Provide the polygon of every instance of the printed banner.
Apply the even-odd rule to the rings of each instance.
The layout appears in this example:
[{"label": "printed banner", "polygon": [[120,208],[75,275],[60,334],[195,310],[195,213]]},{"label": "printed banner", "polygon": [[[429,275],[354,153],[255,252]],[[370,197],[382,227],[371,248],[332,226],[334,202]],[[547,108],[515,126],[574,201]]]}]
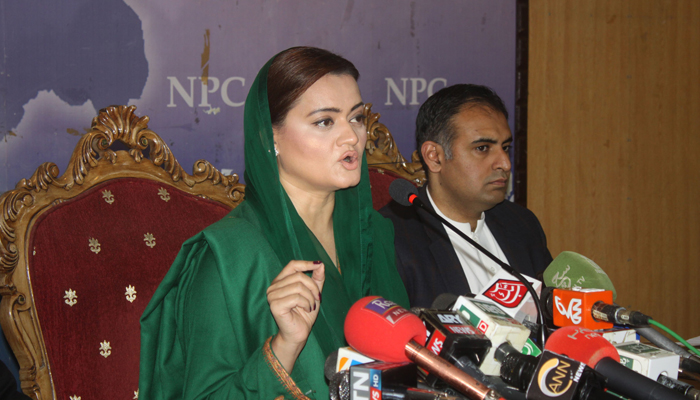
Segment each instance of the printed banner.
[{"label": "printed banner", "polygon": [[361,73],[359,84],[364,101],[370,103],[394,136],[403,155],[409,159],[414,149],[414,124],[418,108],[431,94],[445,86],[460,83],[478,83],[492,87],[503,98],[511,114],[509,120],[512,130],[515,89],[515,0],[413,0],[283,1],[261,0],[213,0],[190,2],[166,0],[54,0],[49,2],[32,0],[4,3],[3,73],[1,78],[0,147],[0,193],[12,188],[20,179],[30,177],[41,162],[54,161],[63,173],[79,136],[85,134],[98,110],[109,105],[136,104],[136,116],[149,115],[149,127],[165,140],[188,173],[196,160],[206,159],[225,172],[243,175],[243,108],[247,92],[260,67],[275,54],[289,47],[303,45],[322,47],[343,55],[355,64]]}]

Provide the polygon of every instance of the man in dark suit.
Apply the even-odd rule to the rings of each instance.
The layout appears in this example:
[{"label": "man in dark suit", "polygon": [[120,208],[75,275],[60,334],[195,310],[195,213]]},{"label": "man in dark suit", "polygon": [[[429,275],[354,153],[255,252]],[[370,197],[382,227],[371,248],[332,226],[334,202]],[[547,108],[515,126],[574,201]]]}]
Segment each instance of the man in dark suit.
[{"label": "man in dark suit", "polygon": [[[477,85],[460,84],[445,88],[434,94],[421,106],[416,123],[416,141],[428,181],[424,187],[419,189],[419,197],[426,206],[431,208],[499,258],[524,274],[536,278],[552,260],[541,224],[532,212],[505,199],[511,167],[509,154],[513,138],[507,122],[507,111],[501,99],[489,88]],[[445,293],[460,295],[480,292],[491,277],[501,269],[499,265],[481,253],[436,219],[417,207],[406,207],[393,202],[379,211],[394,222],[397,267],[408,292],[412,307],[429,307],[438,295]]]}]

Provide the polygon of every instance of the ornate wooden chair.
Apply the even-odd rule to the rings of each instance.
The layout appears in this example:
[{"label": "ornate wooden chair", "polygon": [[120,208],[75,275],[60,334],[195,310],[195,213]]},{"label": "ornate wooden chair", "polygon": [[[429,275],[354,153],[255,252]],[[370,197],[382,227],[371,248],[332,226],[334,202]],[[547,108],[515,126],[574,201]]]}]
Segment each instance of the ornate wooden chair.
[{"label": "ornate wooden chair", "polygon": [[377,211],[391,201],[388,188],[392,181],[398,178],[409,180],[417,186],[422,186],[427,180],[417,151],[413,152],[410,162],[406,161],[399,151],[394,139],[386,126],[379,122],[380,114],[371,112],[372,103],[366,103],[365,110],[368,138],[366,146],[366,151],[373,202],[373,206]]},{"label": "ornate wooden chair", "polygon": [[186,173],[162,139],[147,127],[148,117],[134,116],[135,107],[118,106],[104,109],[93,119],[91,131],[81,138],[63,175],[54,163],[43,163],[31,178],[20,181],[14,189],[0,196],[0,295],[0,323],[19,363],[22,391],[36,399],[137,399],[140,334],[139,319],[147,303],[170,266],[184,241],[208,225],[220,219],[243,200],[244,188],[237,175],[225,176],[203,159],[195,163],[192,176]]}]

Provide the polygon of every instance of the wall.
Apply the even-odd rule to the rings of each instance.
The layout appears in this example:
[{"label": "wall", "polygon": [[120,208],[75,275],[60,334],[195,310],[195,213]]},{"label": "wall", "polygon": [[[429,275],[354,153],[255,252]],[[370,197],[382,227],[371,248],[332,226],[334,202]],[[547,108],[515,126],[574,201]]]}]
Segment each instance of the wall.
[{"label": "wall", "polygon": [[596,261],[610,276],[618,291],[618,303],[643,311],[685,337],[700,336],[700,211],[697,203],[700,193],[700,163],[697,152],[700,145],[700,2],[695,0],[658,1],[646,0],[597,0],[593,1],[530,0],[528,163],[528,207],[538,215],[546,231],[553,257],[563,250],[577,251]]}]

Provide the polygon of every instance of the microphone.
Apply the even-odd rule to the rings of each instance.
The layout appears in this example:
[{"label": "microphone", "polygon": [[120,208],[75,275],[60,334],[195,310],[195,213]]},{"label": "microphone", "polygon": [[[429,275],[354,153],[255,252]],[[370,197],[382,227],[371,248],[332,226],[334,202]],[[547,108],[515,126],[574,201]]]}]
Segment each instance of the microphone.
[{"label": "microphone", "polygon": [[451,309],[458,297],[458,296],[451,293],[442,293],[435,298],[432,303],[430,308],[438,310],[447,310]]},{"label": "microphone", "polygon": [[333,365],[334,369],[333,372],[348,370],[351,366],[361,364],[377,361],[356,351],[352,347],[348,346],[346,347],[342,347],[333,353],[337,355],[336,364]]},{"label": "microphone", "polygon": [[[616,291],[608,276],[596,263],[582,255],[573,252],[565,251],[556,257],[544,273],[544,282],[546,286],[562,288],[574,286],[579,286],[583,288],[601,288],[613,291],[613,301],[616,297]],[[649,326],[635,326],[636,333],[642,336],[655,345],[665,350],[673,352],[681,356],[680,367],[688,372],[700,373],[700,358],[691,353],[671,340],[661,333]],[[634,316],[625,316],[621,315],[616,319],[614,313],[610,317],[609,321],[622,324],[627,320],[633,320]],[[642,320],[637,322],[644,322],[646,316],[640,314]]]},{"label": "microphone", "polygon": [[[537,340],[536,333],[541,329],[537,321],[537,304],[524,285],[519,280],[514,280],[512,276],[504,271],[498,271],[485,286],[483,290],[474,297],[478,300],[483,300],[494,303],[503,311],[522,324],[532,332],[531,337],[527,339],[524,349],[532,352],[528,354],[537,355],[541,353],[538,347],[532,339]],[[542,284],[539,280],[525,276],[523,277],[531,283],[537,294],[541,296],[540,292]]]},{"label": "microphone", "polygon": [[499,307],[489,302],[474,299],[470,299],[464,296],[460,296],[455,303],[453,307],[453,311],[458,311],[464,319],[474,326],[488,338],[490,339],[492,346],[480,366],[480,369],[487,375],[499,375],[501,364],[495,357],[495,349],[504,343],[508,343],[517,349],[522,349],[525,345],[530,335],[530,331],[524,326],[501,310]]},{"label": "microphone", "polygon": [[[537,308],[532,297],[523,283],[512,278],[514,277],[505,271],[498,271],[486,284],[483,290],[475,296],[476,299],[489,301],[499,306],[502,310],[515,319],[524,324],[527,322],[537,323]],[[542,283],[536,279],[524,276],[531,284],[539,296]]]},{"label": "microphone", "polygon": [[535,303],[538,313],[540,325],[541,344],[546,341],[543,315],[539,303],[539,298],[535,290],[529,282],[520,273],[491,253],[439,215],[425,206],[418,197],[416,187],[408,181],[403,179],[396,179],[390,184],[389,193],[392,198],[401,205],[408,206],[415,205],[433,217],[437,219],[444,225],[448,227],[466,241],[482,253],[488,257],[524,284],[533,299],[538,299]]},{"label": "microphone", "polygon": [[620,364],[620,357],[615,347],[599,334],[590,330],[575,326],[563,327],[551,334],[545,349],[564,355],[593,367],[595,371],[599,372],[608,378],[608,387],[615,393],[638,400],[679,400],[686,399],[682,395]]},{"label": "microphone", "polygon": [[339,352],[337,349],[328,356],[324,364],[324,374],[329,383],[329,396],[330,400],[346,400],[350,398],[349,375],[349,369],[340,370],[336,370],[336,365],[338,364]]},{"label": "microphone", "polygon": [[612,328],[614,324],[623,325],[644,326],[650,323],[651,318],[640,312],[628,310],[623,307],[611,304],[612,300],[612,291],[600,289],[587,289],[575,288],[571,290],[546,288],[542,300],[545,305],[546,312],[551,314],[554,325],[560,327],[576,325],[588,329],[600,330]]},{"label": "microphone", "polygon": [[599,289],[580,289],[576,290],[556,289],[547,288],[543,293],[542,300],[546,314],[551,317],[553,324],[558,327],[562,327],[575,325],[583,327],[587,329],[605,329],[612,328],[613,324],[604,319],[600,320],[595,318],[592,309],[595,304],[600,301],[606,303],[612,301],[612,292]]},{"label": "microphone", "polygon": [[351,366],[349,375],[351,400],[358,400],[381,399],[385,397],[385,392],[389,391],[389,386],[394,385],[405,387],[416,386],[417,382],[417,373],[415,364],[409,362],[399,363],[374,362],[370,363]]},{"label": "microphone", "polygon": [[665,350],[673,352],[681,357],[679,367],[685,371],[693,373],[700,373],[700,359],[665,336],[651,327],[637,327],[635,331],[655,345]]},{"label": "microphone", "polygon": [[613,300],[617,298],[617,293],[610,279],[603,269],[590,259],[580,254],[570,251],[563,251],[555,258],[545,270],[543,274],[543,281],[546,286],[563,289],[571,289],[574,287],[603,289],[613,292]]},{"label": "microphone", "polygon": [[344,329],[346,339],[349,344],[358,351],[372,358],[391,362],[412,361],[422,368],[437,376],[470,399],[500,399],[500,395],[490,389],[453,365],[426,349],[421,343],[425,343],[426,337],[426,329],[418,316],[390,301],[378,296],[367,296],[357,301],[350,309],[345,320]]},{"label": "microphone", "polygon": [[514,348],[506,343],[500,346],[496,352],[496,357],[502,364],[500,373],[503,380],[507,383],[525,392],[527,400],[548,400],[553,398],[587,400],[613,400],[619,398],[605,392],[604,388],[605,378],[584,364],[566,357],[547,350],[539,357],[521,354]]},{"label": "microphone", "polygon": [[[425,347],[442,358],[453,363],[461,357],[466,357],[477,365],[482,363],[491,346],[491,341],[469,323],[465,323],[456,311],[441,311],[430,309],[422,309],[419,316],[426,328],[428,337]],[[431,374],[427,371],[422,371],[428,385],[435,387],[438,379],[435,374]]]},{"label": "microphone", "polygon": [[621,364],[653,380],[658,380],[659,375],[663,375],[676,379],[678,376],[678,371],[680,356],[653,346],[638,342],[633,343],[614,344],[620,356]]},{"label": "microphone", "polygon": [[[695,389],[692,385],[676,380],[677,374],[678,356],[637,342],[638,343],[625,343],[615,346],[619,353],[621,360],[621,364],[651,379],[692,399],[700,400],[700,390]],[[538,364],[538,359],[534,357],[520,354],[513,348],[507,344],[503,344],[496,351],[496,358],[502,363],[501,372],[501,378],[507,383],[523,391],[527,390],[529,385],[536,384],[532,377],[538,375],[534,370]],[[595,399],[602,398],[603,394],[597,391],[590,394],[588,398]],[[589,379],[582,376],[582,387],[591,387],[591,384],[585,383],[585,379]],[[541,370],[542,363],[538,366]],[[616,397],[607,397],[611,399]]]},{"label": "microphone", "polygon": [[686,396],[686,398],[697,400],[700,400],[700,390],[695,389],[693,385],[674,379],[664,375],[659,375],[656,381],[667,387],[677,391],[682,394]]},{"label": "microphone", "polygon": [[[421,309],[418,315],[426,327],[428,334],[426,348],[453,364],[458,368],[490,388],[496,391],[509,400],[525,400],[524,394],[503,383],[500,379],[485,374],[479,367],[491,346],[491,341],[468,322],[463,320],[460,313],[453,311],[445,311],[445,308],[451,307],[458,297],[450,294],[443,294],[434,301],[431,309]],[[450,393],[450,388],[444,388],[445,383],[439,380],[435,375],[421,369],[425,382],[432,387]]]},{"label": "microphone", "polygon": [[[405,363],[391,363],[375,362],[352,366],[348,369],[333,373],[333,367],[337,362],[338,353],[334,352],[327,358],[324,369],[325,375],[329,382],[329,394],[330,400],[366,400],[373,399],[396,400],[458,400],[458,398],[436,391],[408,386],[416,384],[416,371],[415,364]],[[350,382],[352,378],[353,384],[352,388]]]},{"label": "microphone", "polygon": [[351,367],[349,378],[351,382],[351,395],[350,400],[367,400],[371,399],[394,400],[457,400],[457,398],[434,390],[416,388],[416,364],[410,363],[394,363],[375,362]]}]

